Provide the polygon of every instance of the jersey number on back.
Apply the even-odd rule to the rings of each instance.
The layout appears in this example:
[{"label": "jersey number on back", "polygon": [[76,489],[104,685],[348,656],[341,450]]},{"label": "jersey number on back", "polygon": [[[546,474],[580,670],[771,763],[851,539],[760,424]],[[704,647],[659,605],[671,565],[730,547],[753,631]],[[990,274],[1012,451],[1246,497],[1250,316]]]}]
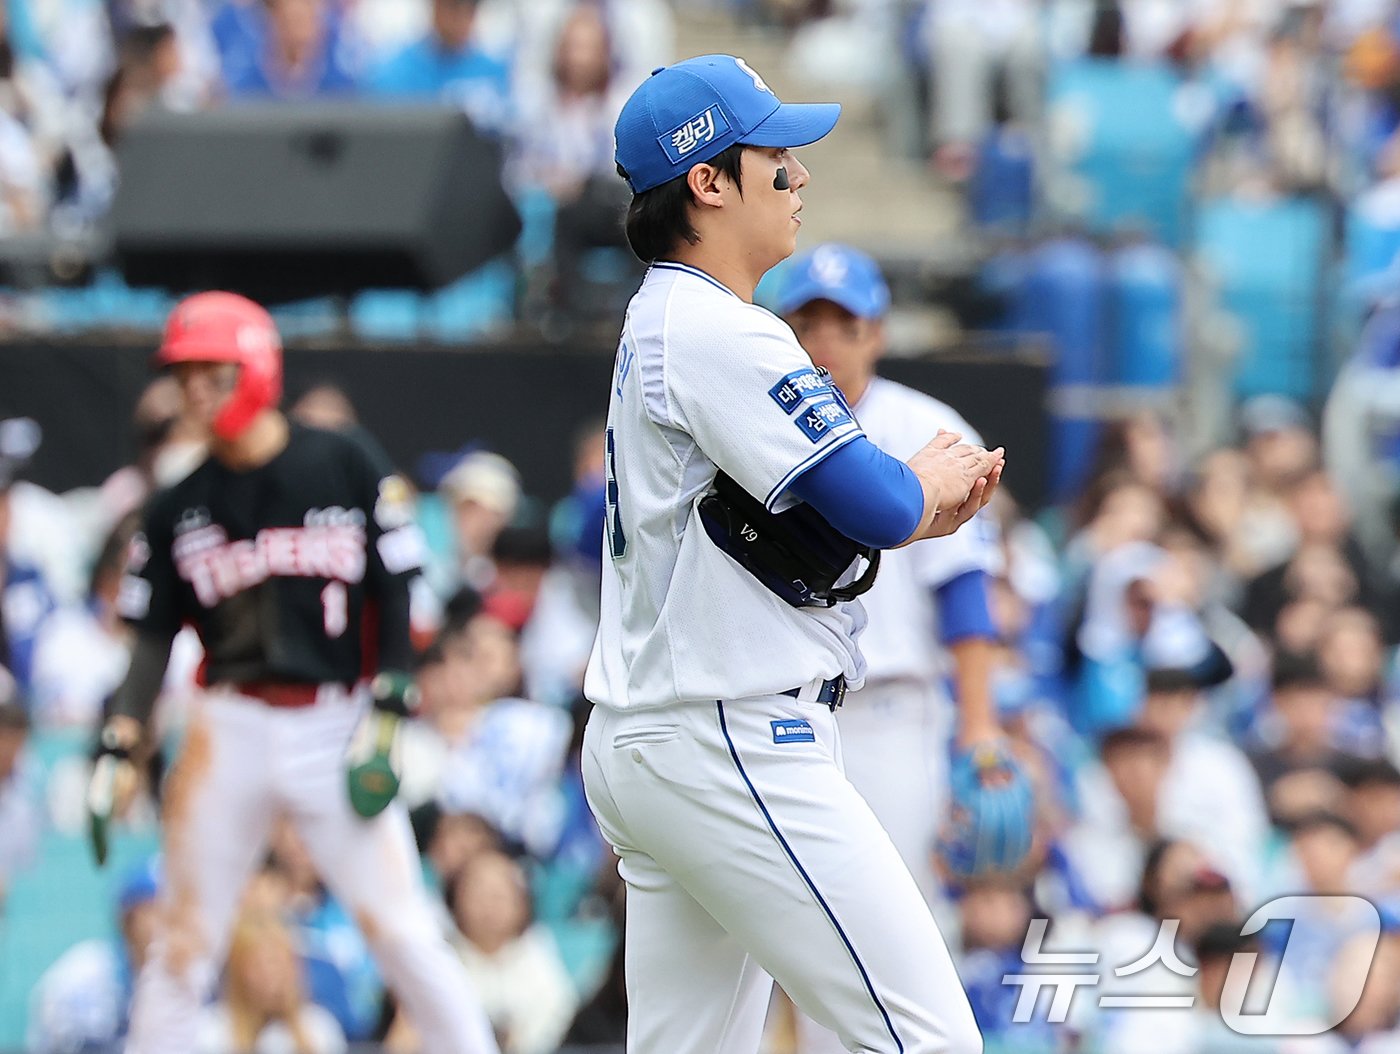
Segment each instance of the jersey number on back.
[{"label": "jersey number on back", "polygon": [[322,590],[321,597],[323,607],[324,629],[328,638],[338,638],[348,629],[348,593],[344,582],[332,581]]},{"label": "jersey number on back", "polygon": [[626,549],[626,538],[622,524],[619,501],[620,495],[616,469],[614,436],[613,429],[608,427],[605,434],[606,508],[606,533],[611,557],[615,560],[622,558]]}]

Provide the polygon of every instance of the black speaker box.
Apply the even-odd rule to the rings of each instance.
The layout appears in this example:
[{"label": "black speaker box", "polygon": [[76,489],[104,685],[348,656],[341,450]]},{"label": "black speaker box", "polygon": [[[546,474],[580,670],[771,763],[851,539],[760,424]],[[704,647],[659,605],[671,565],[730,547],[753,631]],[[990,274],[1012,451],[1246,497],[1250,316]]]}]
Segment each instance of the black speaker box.
[{"label": "black speaker box", "polygon": [[220,287],[272,302],[324,295],[347,295],[364,288],[408,287],[426,290],[443,286],[511,247],[521,227],[517,212],[501,186],[501,147],[477,132],[463,112],[439,107],[410,108],[363,103],[239,105],[199,114],[151,113],[130,128],[117,149],[120,183],[111,218],[116,260],[129,284],[183,291]]}]

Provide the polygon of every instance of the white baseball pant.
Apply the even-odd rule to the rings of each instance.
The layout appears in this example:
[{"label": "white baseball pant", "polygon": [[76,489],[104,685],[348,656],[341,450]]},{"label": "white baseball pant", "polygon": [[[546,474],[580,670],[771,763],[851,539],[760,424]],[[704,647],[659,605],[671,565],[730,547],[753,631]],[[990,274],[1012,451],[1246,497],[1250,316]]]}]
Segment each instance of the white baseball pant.
[{"label": "white baseball pant", "polygon": [[[938,921],[947,925],[953,916],[933,866],[933,845],[947,812],[949,793],[947,752],[954,704],[943,694],[916,680],[871,681],[859,691],[849,692],[837,716],[845,775],[871,808],[890,837]],[[795,1020],[800,1054],[837,1054],[845,1049],[838,1035],[799,1012]]]},{"label": "white baseball pant", "polygon": [[679,705],[660,711],[620,713],[595,706],[584,739],[583,774],[591,808],[620,858],[619,871],[627,886],[626,962],[629,1003],[628,1054],[754,1054],[759,1046],[774,978],[803,1011],[839,1035],[847,1050],[869,1054],[981,1054],[981,1038],[946,945],[910,873],[872,811],[841,772],[836,720],[827,707],[777,695],[739,701]]},{"label": "white baseball pant", "polygon": [[185,1054],[194,1049],[200,1009],[224,959],[231,929],[246,882],[266,851],[272,825],[280,815],[289,815],[328,888],[357,921],[387,982],[421,1035],[424,1054],[498,1054],[493,1034],[463,968],[438,927],[422,883],[420,867],[405,809],[397,800],[372,820],[361,819],[349,805],[343,752],[367,707],[366,694],[323,685],[313,705],[282,709],[225,690],[210,691],[197,707],[179,758],[165,785],[163,825],[165,869],[160,932],[136,985],[126,1054]]}]

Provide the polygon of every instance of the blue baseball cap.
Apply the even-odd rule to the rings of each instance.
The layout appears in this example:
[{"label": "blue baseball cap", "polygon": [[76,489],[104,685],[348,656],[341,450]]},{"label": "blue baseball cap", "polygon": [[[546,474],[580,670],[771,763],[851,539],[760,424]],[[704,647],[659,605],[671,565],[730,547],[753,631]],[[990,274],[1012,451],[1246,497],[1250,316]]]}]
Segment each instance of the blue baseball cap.
[{"label": "blue baseball cap", "polygon": [[134,867],[124,875],[117,893],[118,912],[124,914],[136,907],[155,899],[159,894],[162,870],[159,856],[154,856]]},{"label": "blue baseball cap", "polygon": [[829,243],[792,259],[787,266],[777,299],[778,314],[787,315],[816,300],[829,300],[858,317],[868,319],[883,317],[890,306],[890,291],[875,260],[866,254],[845,245]]},{"label": "blue baseball cap", "polygon": [[796,147],[813,143],[831,132],[840,114],[839,103],[782,104],[758,74],[741,58],[725,55],[703,55],[658,69],[630,95],[615,124],[616,162],[624,170],[634,194],[649,190],[687,172],[694,165],[708,161],[735,143],[766,147]]}]

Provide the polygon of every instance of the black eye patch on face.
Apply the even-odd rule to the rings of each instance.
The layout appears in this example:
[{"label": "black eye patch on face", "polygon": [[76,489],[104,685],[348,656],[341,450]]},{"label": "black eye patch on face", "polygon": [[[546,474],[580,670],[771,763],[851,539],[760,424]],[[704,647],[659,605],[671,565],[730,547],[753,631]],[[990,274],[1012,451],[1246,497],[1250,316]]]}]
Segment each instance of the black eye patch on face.
[{"label": "black eye patch on face", "polygon": [[773,183],[774,189],[780,191],[790,190],[790,183],[786,167],[779,167],[776,172]]}]

